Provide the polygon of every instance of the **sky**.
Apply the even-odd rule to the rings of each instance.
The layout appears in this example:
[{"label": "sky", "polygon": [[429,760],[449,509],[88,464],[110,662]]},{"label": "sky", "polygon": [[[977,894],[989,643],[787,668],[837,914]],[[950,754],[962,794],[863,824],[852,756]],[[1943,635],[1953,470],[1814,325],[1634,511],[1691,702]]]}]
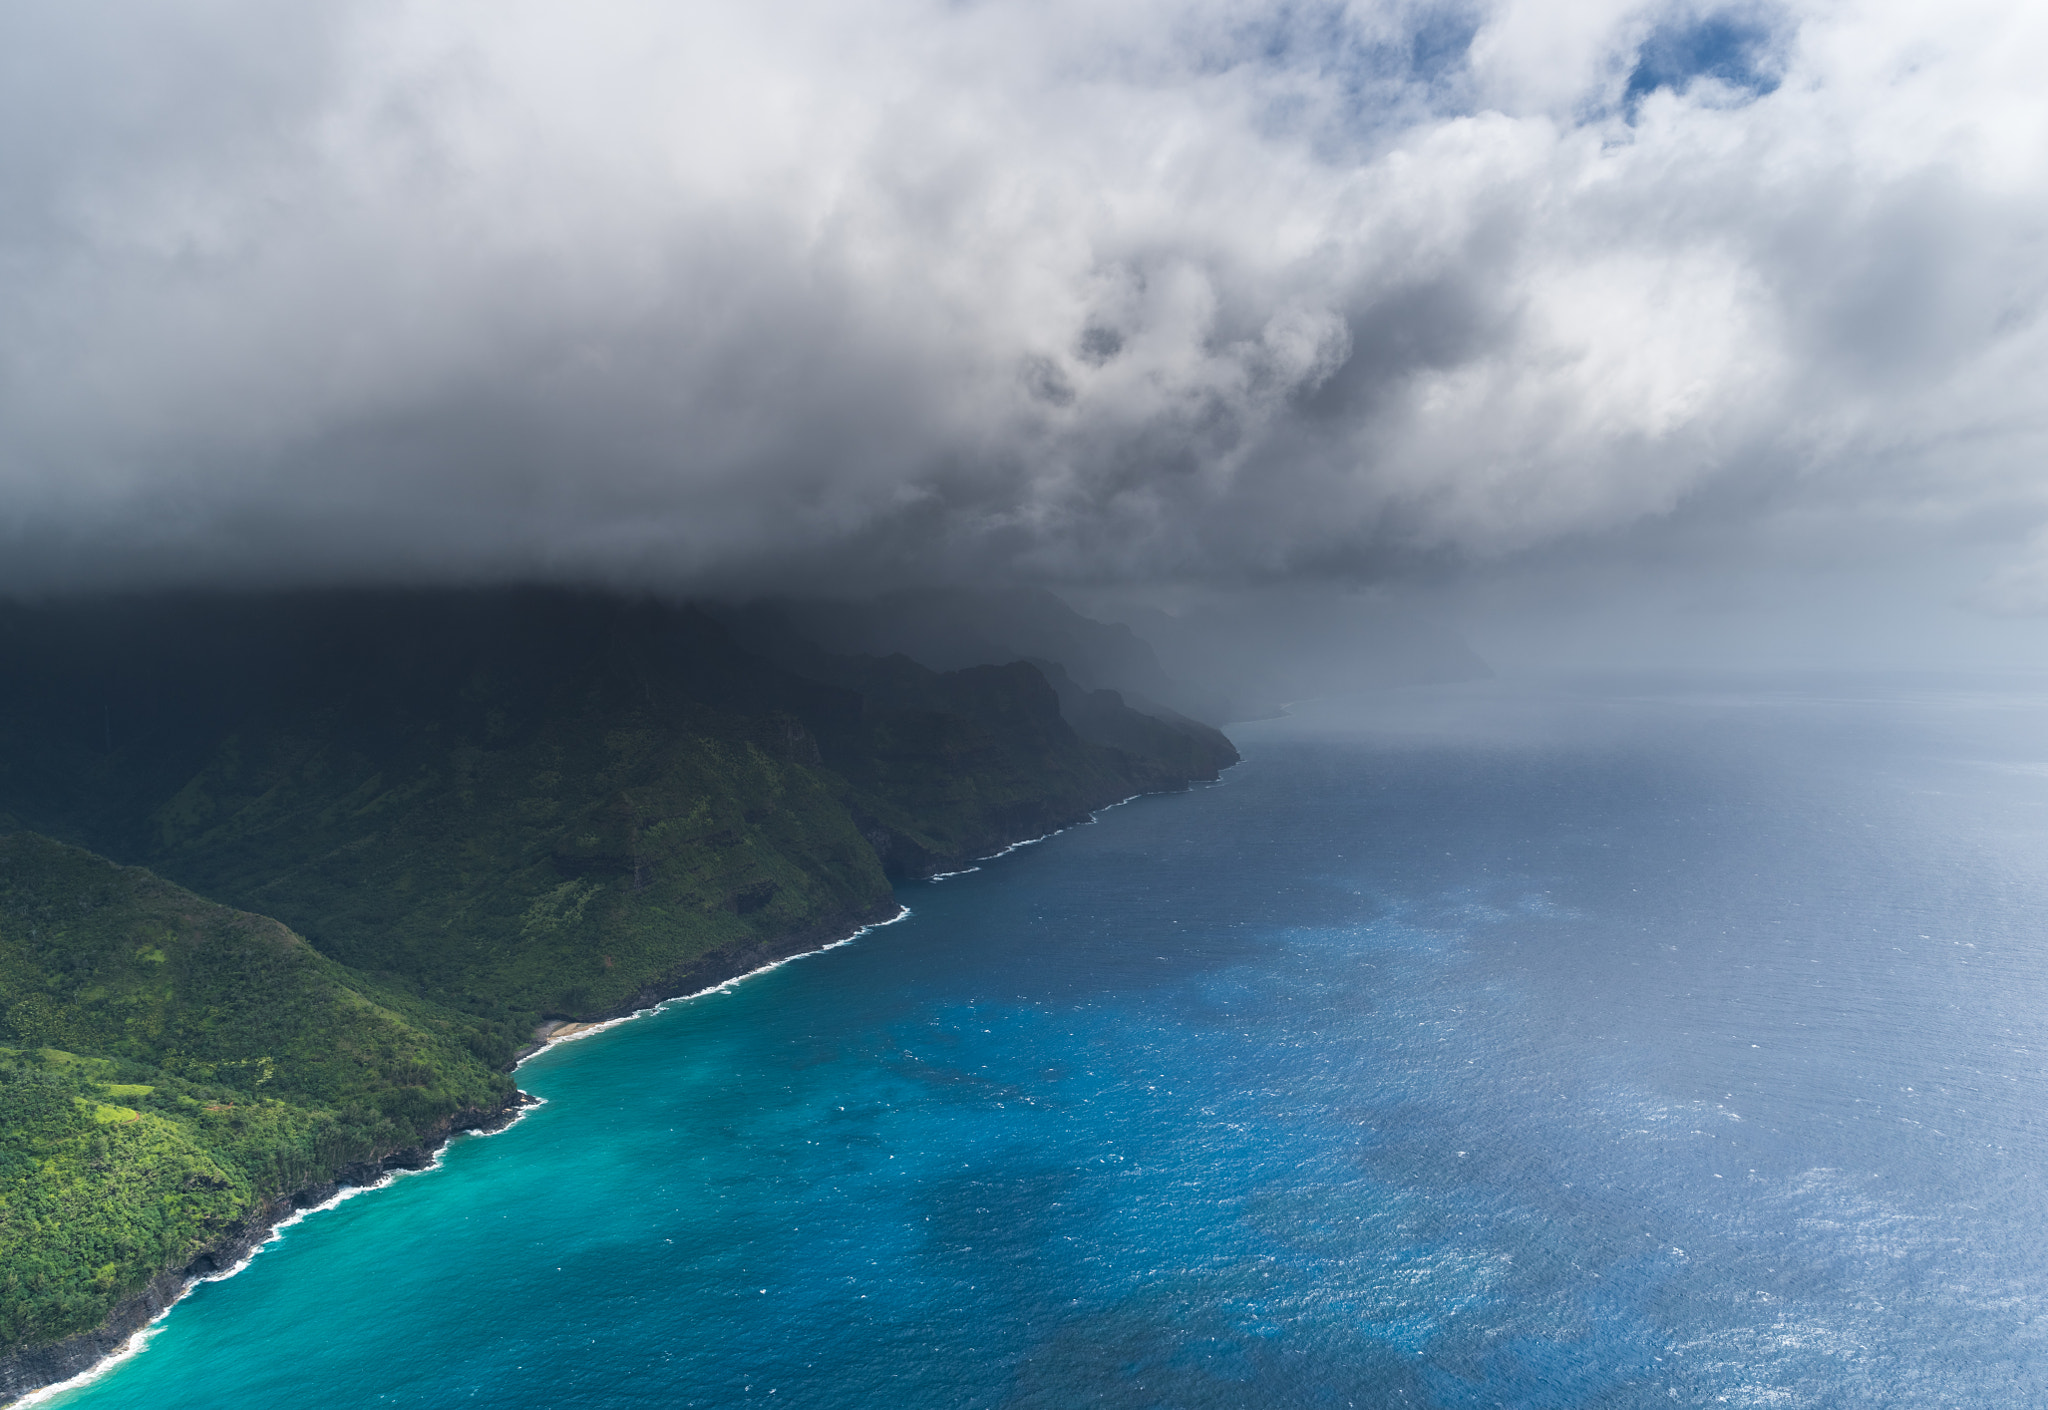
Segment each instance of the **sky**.
[{"label": "sky", "polygon": [[1421,602],[1498,653],[1673,654],[1708,642],[1777,656],[1921,654],[2048,665],[2048,9],[2016,3],[1267,3],[1263,0],[764,0],[728,5],[623,0],[81,1],[0,9],[0,593],[184,586],[549,580],[733,593],[1019,582],[1105,602],[1314,588]]}]

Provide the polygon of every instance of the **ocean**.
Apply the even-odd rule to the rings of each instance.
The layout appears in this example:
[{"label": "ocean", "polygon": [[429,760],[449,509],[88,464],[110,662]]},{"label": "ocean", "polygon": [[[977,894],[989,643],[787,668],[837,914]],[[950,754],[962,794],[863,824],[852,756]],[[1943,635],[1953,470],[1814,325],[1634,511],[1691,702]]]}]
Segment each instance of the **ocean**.
[{"label": "ocean", "polygon": [[547,1102],[504,1133],[455,1141],[440,1165],[301,1220],[233,1277],[196,1288],[134,1357],[50,1402],[72,1410],[252,1410],[256,1407],[1489,1407],[2007,1407],[2048,1403],[2048,684],[2035,680],[1775,679],[1470,685],[1319,706],[1233,730],[1246,758],[1216,786],[1135,801],[950,880],[901,888],[910,916],[842,946],[545,1052],[520,1075]]}]

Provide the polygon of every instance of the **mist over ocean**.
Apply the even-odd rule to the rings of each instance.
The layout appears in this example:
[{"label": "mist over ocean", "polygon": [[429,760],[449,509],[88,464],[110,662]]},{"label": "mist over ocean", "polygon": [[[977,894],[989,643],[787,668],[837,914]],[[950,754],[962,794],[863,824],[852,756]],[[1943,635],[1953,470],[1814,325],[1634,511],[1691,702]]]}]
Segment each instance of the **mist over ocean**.
[{"label": "mist over ocean", "polygon": [[1862,678],[1467,687],[1394,693],[1234,729],[1247,760],[1215,787],[1141,800],[956,879],[902,890],[912,918],[717,994],[549,1051],[520,1074],[549,1103],[501,1136],[456,1141],[442,1166],[303,1221],[234,1278],[198,1288],[139,1355],[57,1402],[71,1410],[281,1407],[1658,1406],[2012,1407],[2048,1397],[2048,683]]}]

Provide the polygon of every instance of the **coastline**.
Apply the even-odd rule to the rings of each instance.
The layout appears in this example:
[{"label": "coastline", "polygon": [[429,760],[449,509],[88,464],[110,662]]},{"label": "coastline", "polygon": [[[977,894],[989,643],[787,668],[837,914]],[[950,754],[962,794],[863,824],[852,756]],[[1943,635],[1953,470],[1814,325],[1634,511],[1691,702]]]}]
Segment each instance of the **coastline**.
[{"label": "coastline", "polygon": [[[870,931],[909,918],[913,909],[899,903],[894,913],[844,916],[811,925],[778,940],[718,948],[692,961],[612,1009],[590,1019],[547,1019],[535,1031],[533,1040],[516,1053],[511,1072],[556,1043],[577,1040],[656,1012],[672,1003],[684,1002],[729,989],[732,985],[788,963],[849,944]],[[1076,828],[1094,823],[1102,813],[1148,796],[1164,796],[1218,783],[1221,779],[1192,781],[1177,789],[1141,791],[1089,810],[1085,815],[1029,837],[1013,840],[950,869],[904,879],[929,885],[979,871],[983,865]]]},{"label": "coastline", "polygon": [[[545,1100],[518,1089],[496,1110],[470,1109],[453,1113],[425,1141],[337,1171],[335,1179],[274,1197],[179,1269],[163,1271],[139,1293],[119,1304],[102,1326],[43,1347],[24,1348],[0,1357],[0,1410],[22,1410],[88,1384],[144,1349],[170,1310],[199,1284],[231,1277],[298,1220],[405,1176],[437,1167],[446,1144],[458,1134],[491,1135],[507,1129]],[[911,917],[912,908],[899,902],[891,914],[834,917],[775,940],[716,949],[686,964],[610,1011],[591,1019],[548,1020],[537,1029],[533,1042],[516,1052],[510,1073],[558,1042],[573,1041],[652,1014],[669,1005],[708,996],[799,959],[847,945],[871,931]],[[983,864],[1097,820],[1099,814],[1143,797],[1190,791],[1196,780],[1180,788],[1134,793],[1038,835],[1012,841],[953,870],[906,879],[931,884],[979,870]]]},{"label": "coastline", "polygon": [[[140,1292],[121,1303],[101,1326],[43,1347],[30,1347],[0,1357],[0,1410],[23,1410],[88,1384],[144,1349],[168,1312],[199,1284],[232,1277],[297,1221],[408,1175],[437,1168],[447,1143],[457,1135],[493,1135],[507,1129],[545,1100],[517,1089],[505,1105],[494,1110],[472,1109],[453,1113],[428,1139],[338,1171],[335,1179],[272,1198],[181,1267],[161,1273]],[[912,909],[899,903],[894,912],[869,921],[841,918],[810,926],[777,941],[714,950],[633,997],[632,1006],[589,1020],[551,1022],[537,1031],[535,1042],[518,1052],[510,1072],[557,1042],[573,1041],[659,1011],[669,1004],[706,996],[791,962],[848,944],[875,929],[910,917]]]},{"label": "coastline", "polygon": [[472,1108],[454,1113],[423,1141],[337,1171],[335,1179],[274,1197],[193,1256],[183,1267],[162,1272],[138,1293],[121,1303],[101,1326],[46,1346],[25,1348],[0,1357],[0,1407],[33,1406],[89,1382],[142,1349],[163,1317],[199,1284],[233,1276],[285,1230],[307,1216],[411,1174],[434,1168],[448,1142],[457,1135],[491,1135],[508,1128],[541,1099],[517,1090],[506,1103],[495,1109]]},{"label": "coastline", "polygon": [[[765,952],[772,956],[753,967],[711,980],[700,987],[663,996],[625,1011],[586,1021],[549,1021],[536,1030],[534,1043],[522,1049],[513,1066],[513,1071],[558,1043],[574,1041],[659,1012],[671,1004],[686,1002],[729,990],[740,982],[799,960],[847,945],[869,932],[911,917],[913,910],[901,904],[893,914],[857,925],[852,931],[826,942],[778,953],[780,945],[751,946],[729,952],[733,956],[757,957]],[[716,957],[723,958],[729,953],[721,949],[677,973],[680,981],[704,977],[726,966],[706,963]]]}]

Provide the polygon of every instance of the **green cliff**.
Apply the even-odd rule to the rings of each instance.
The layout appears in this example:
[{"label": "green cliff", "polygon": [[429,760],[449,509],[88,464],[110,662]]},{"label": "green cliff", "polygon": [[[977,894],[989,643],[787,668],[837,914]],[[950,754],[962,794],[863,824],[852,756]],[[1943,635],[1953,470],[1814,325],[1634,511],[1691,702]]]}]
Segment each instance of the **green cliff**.
[{"label": "green cliff", "polygon": [[714,620],[688,607],[538,590],[308,595],[0,608],[0,833],[0,971],[0,1143],[0,1355],[78,1334],[282,1196],[356,1174],[511,1100],[506,1070],[542,1021],[625,1013],[895,913],[892,882],[942,871],[1141,791],[1182,787],[1235,761],[1227,740],[1203,725],[1131,712],[1113,691],[1084,692],[1050,661],[933,672],[906,659],[834,656],[783,631],[774,650],[743,648]]}]

